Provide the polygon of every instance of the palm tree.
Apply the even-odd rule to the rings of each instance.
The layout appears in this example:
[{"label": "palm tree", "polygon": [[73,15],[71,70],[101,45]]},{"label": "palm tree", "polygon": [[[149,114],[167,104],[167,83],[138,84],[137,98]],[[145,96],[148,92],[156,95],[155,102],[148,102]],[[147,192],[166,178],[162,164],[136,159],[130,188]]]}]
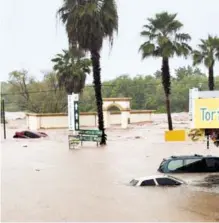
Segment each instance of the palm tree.
[{"label": "palm tree", "polygon": [[191,50],[191,47],[187,43],[191,38],[189,34],[185,33],[181,33],[179,32],[183,25],[181,22],[176,19],[177,14],[170,14],[166,12],[161,12],[163,13],[156,14],[154,18],[148,18],[148,24],[144,25],[141,34],[142,37],[146,38],[146,42],[145,42],[140,46],[139,50],[142,54],[142,58],[144,59],[148,57],[153,57],[157,58],[158,57],[162,58],[162,66],[161,70],[162,76],[162,82],[164,90],[166,101],[166,106],[169,130],[173,130],[171,114],[170,103],[170,99],[169,97],[171,93],[171,77],[169,69],[169,59],[175,56],[182,56],[187,57]]},{"label": "palm tree", "polygon": [[63,86],[68,94],[77,93],[81,93],[85,85],[86,75],[90,73],[90,71],[91,61],[88,59],[83,56],[85,56],[82,51],[81,51],[76,48],[72,48],[69,50],[63,50],[63,53],[57,54],[55,58],[51,61],[55,63],[55,64],[53,68],[57,73],[57,78],[59,87],[63,89]]},{"label": "palm tree", "polygon": [[113,38],[114,32],[118,31],[118,17],[116,4],[114,0],[64,0],[63,6],[59,9],[58,13],[63,22],[66,26],[66,28],[70,45],[78,44],[85,52],[90,52],[91,56],[93,71],[93,81],[95,92],[96,102],[98,117],[98,126],[102,133],[102,138],[100,144],[105,146],[106,142],[106,137],[104,125],[102,102],[101,81],[100,53],[103,44],[103,40],[108,37],[111,47],[113,43]]},{"label": "palm tree", "polygon": [[194,50],[193,53],[193,65],[197,65],[203,63],[208,69],[208,74],[209,74],[208,78],[208,82],[209,90],[214,90],[215,83],[214,82],[214,69],[215,61],[218,60],[219,60],[219,39],[217,36],[213,37],[214,36],[209,35],[207,39],[201,39],[201,44],[198,45],[198,50]]}]

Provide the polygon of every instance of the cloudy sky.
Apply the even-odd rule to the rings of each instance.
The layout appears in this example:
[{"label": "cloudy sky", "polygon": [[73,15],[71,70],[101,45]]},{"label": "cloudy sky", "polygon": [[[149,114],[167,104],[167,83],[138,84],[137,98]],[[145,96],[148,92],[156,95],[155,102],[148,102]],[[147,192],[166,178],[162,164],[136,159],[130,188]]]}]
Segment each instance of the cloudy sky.
[{"label": "cloudy sky", "polygon": [[[217,0],[154,0],[117,0],[119,16],[119,31],[118,35],[115,39],[115,43],[113,48],[110,52],[107,43],[105,43],[102,52],[102,74],[103,80],[111,79],[121,74],[129,74],[133,76],[137,74],[151,74],[160,68],[161,60],[149,59],[142,61],[138,49],[142,41],[139,34],[148,17],[152,17],[156,12],[167,11],[171,13],[178,12],[178,18],[184,25],[183,31],[190,33],[193,38],[191,44],[194,48],[198,44],[200,38],[206,38],[208,34],[219,35],[219,29],[218,25],[219,17],[219,1]],[[42,78],[42,72],[52,70],[51,58],[63,49],[67,48],[67,39],[65,30],[62,24],[56,20],[56,11],[62,5],[62,0],[0,0],[0,27],[1,31],[0,40],[0,59],[1,63],[0,68],[0,80],[7,80],[9,72],[18,69],[27,69],[30,73],[38,78]],[[192,64],[191,58],[187,60],[173,58],[170,63],[172,72],[177,67]],[[217,64],[216,71],[219,75],[219,67]],[[205,71],[205,67],[200,67]]]}]

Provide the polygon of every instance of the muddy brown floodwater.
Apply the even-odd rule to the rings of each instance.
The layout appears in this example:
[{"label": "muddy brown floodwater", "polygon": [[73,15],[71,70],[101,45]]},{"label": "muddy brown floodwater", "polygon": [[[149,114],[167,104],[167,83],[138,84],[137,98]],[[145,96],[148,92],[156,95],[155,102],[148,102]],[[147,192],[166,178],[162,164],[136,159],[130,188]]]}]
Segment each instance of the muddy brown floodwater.
[{"label": "muddy brown floodwater", "polygon": [[210,174],[184,174],[176,176],[189,182],[189,185],[172,188],[150,187],[143,188],[132,187],[127,184],[132,178],[155,174],[162,158],[171,155],[196,154],[210,154],[219,155],[219,149],[213,146],[208,152],[203,143],[163,143],[163,128],[157,125],[146,125],[141,127],[135,126],[128,130],[112,129],[108,131],[108,145],[104,148],[96,148],[95,143],[84,143],[83,148],[76,150],[68,150],[66,131],[62,130],[54,131],[46,131],[50,137],[46,139],[36,139],[28,140],[11,138],[15,130],[8,129],[8,139],[1,142],[2,162],[1,207],[1,221],[20,221],[24,222],[31,221],[137,221],[219,221],[219,191],[217,185],[213,187],[195,186],[191,184],[196,180],[202,180]]}]

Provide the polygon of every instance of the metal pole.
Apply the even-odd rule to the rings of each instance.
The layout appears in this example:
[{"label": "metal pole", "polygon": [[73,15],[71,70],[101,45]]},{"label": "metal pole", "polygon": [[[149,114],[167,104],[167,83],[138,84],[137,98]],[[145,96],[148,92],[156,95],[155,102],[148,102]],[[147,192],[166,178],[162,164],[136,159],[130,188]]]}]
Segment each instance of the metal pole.
[{"label": "metal pole", "polygon": [[4,135],[4,139],[6,139],[6,127],[5,114],[5,106],[4,99],[2,99],[2,113],[3,125]]},{"label": "metal pole", "polygon": [[209,149],[209,135],[207,135],[207,149]]}]

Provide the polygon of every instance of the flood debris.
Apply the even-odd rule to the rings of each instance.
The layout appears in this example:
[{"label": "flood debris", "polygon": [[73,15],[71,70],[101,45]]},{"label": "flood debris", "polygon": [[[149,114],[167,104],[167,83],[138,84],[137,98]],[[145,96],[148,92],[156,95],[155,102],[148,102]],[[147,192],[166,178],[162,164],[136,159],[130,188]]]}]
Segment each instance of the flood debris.
[{"label": "flood debris", "polygon": [[219,187],[219,175],[210,175],[206,177],[202,180],[199,180],[192,183],[196,186],[204,187],[208,188]]},{"label": "flood debris", "polygon": [[140,139],[142,137],[139,136],[135,136],[135,139]]}]

